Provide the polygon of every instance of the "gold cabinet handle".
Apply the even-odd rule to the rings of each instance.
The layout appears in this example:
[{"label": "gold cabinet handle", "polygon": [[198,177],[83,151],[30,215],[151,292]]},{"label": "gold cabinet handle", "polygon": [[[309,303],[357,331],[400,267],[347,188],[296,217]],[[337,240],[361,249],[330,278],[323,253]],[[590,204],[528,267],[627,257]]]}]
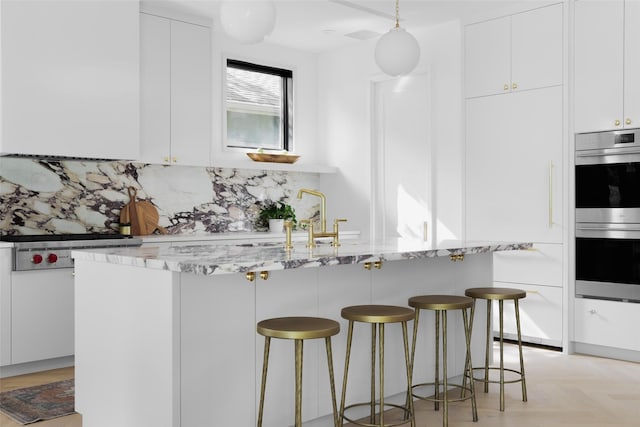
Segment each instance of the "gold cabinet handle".
[{"label": "gold cabinet handle", "polygon": [[177,163],[177,157],[173,156],[175,157],[172,157],[172,161],[173,163]]},{"label": "gold cabinet handle", "polygon": [[263,280],[268,280],[269,276],[269,272],[267,271],[262,271],[259,273],[259,277]]},{"label": "gold cabinet handle", "polygon": [[503,88],[505,91],[509,90],[509,86],[508,84],[504,84]]},{"label": "gold cabinet handle", "polygon": [[512,85],[512,89],[514,89],[514,90],[518,88],[518,87],[517,83],[513,83]]},{"label": "gold cabinet handle", "polygon": [[553,170],[554,166],[552,160],[549,163],[549,178],[548,182],[549,186],[548,194],[549,192],[548,213],[548,225],[551,229],[553,225]]},{"label": "gold cabinet handle", "polygon": [[464,254],[453,254],[451,255],[450,256],[450,260],[454,262],[460,261],[464,261]]},{"label": "gold cabinet handle", "polygon": [[256,274],[255,272],[247,272],[245,275],[246,280],[250,281],[251,282],[255,280]]},{"label": "gold cabinet handle", "polygon": [[630,125],[632,122],[630,118],[628,118],[625,120],[625,124],[627,125]]},{"label": "gold cabinet handle", "polygon": [[364,264],[364,268],[367,270],[371,270],[372,268],[373,267],[377,269],[381,269],[383,262],[380,260],[379,260],[372,263],[373,262],[365,262]]},{"label": "gold cabinet handle", "polygon": [[620,120],[615,120],[614,125],[616,126],[620,126],[621,123]]},{"label": "gold cabinet handle", "polygon": [[169,157],[167,156],[166,155],[163,159],[164,162],[168,163],[169,161]]}]

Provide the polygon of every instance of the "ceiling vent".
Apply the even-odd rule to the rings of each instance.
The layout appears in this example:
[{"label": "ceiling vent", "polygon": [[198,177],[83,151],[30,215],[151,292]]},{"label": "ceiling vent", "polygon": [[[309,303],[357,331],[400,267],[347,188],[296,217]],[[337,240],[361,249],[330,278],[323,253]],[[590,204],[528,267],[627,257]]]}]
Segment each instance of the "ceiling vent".
[{"label": "ceiling vent", "polygon": [[360,30],[351,33],[345,34],[345,37],[348,37],[353,38],[359,40],[368,40],[379,37],[382,34],[377,32],[368,30]]}]

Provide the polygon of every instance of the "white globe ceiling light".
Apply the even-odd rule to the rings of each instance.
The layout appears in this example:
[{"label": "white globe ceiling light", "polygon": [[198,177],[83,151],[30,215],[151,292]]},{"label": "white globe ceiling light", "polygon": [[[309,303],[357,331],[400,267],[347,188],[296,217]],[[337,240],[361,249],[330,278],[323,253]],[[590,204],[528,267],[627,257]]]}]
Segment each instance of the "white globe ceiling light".
[{"label": "white globe ceiling light", "polygon": [[399,26],[399,0],[396,0],[396,22],[395,27],[390,30],[379,39],[375,48],[375,60],[377,64],[385,74],[392,76],[404,75],[410,73],[418,64],[420,57],[420,49],[417,41],[415,37]]},{"label": "white globe ceiling light", "polygon": [[260,42],[273,31],[275,24],[276,12],[273,0],[252,1],[236,0],[228,0],[222,2],[220,8],[220,18],[223,29],[230,37],[242,43],[250,44]]}]

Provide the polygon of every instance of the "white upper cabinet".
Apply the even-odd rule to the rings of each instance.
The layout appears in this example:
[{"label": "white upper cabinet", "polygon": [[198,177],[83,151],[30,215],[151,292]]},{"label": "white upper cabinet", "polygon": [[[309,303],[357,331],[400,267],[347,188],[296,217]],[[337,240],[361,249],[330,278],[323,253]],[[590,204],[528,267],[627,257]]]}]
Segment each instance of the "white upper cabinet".
[{"label": "white upper cabinet", "polygon": [[640,4],[633,1],[613,0],[601,1],[583,0],[575,3],[575,132],[600,131],[640,127],[640,83],[637,76],[640,72]]},{"label": "white upper cabinet", "polygon": [[511,82],[511,17],[505,17],[471,25],[465,26],[465,84],[467,97],[481,96],[505,92],[510,90]]},{"label": "white upper cabinet", "polygon": [[562,85],[563,53],[563,4],[554,5],[483,22],[467,25],[465,29],[465,89],[467,98],[503,93],[516,90],[524,90],[558,85]]},{"label": "white upper cabinet", "polygon": [[2,49],[0,94],[2,98],[0,153],[118,159],[136,159],[139,155],[139,1],[25,1],[3,0],[0,4]]},{"label": "white upper cabinet", "polygon": [[209,27],[169,19],[157,16],[140,13],[141,35],[141,161],[149,163],[206,166],[210,165],[211,145],[211,36]]}]

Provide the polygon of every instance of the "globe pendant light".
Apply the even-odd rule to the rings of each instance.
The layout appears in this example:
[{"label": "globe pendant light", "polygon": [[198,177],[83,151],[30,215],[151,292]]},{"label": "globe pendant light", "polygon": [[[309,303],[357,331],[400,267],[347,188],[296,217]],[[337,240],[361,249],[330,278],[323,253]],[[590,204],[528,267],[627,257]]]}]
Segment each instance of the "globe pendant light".
[{"label": "globe pendant light", "polygon": [[396,20],[395,27],[391,29],[378,40],[375,49],[375,61],[382,71],[386,74],[392,76],[404,75],[410,73],[418,64],[420,57],[420,49],[417,41],[415,37],[399,26],[399,0],[396,0]]},{"label": "globe pendant light", "polygon": [[248,44],[257,43],[263,41],[264,37],[270,34],[274,30],[276,13],[273,0],[252,1],[236,0],[228,0],[222,2],[220,8],[220,18],[223,29],[230,37],[242,43]]}]

